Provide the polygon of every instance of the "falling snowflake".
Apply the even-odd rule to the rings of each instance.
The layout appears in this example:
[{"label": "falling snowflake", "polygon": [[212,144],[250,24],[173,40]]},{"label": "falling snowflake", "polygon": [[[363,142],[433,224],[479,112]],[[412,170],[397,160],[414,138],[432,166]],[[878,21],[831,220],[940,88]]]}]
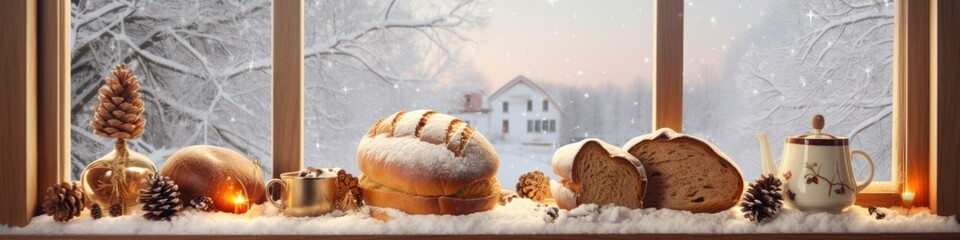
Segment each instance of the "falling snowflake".
[{"label": "falling snowflake", "polygon": [[584,93],[584,98],[589,98],[590,96],[590,94],[588,93]]}]

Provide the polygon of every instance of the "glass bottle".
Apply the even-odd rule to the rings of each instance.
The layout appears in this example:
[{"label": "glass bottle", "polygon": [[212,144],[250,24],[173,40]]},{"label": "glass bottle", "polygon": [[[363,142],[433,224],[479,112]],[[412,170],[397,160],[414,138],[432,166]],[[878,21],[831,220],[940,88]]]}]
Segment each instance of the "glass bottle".
[{"label": "glass bottle", "polygon": [[146,156],[128,149],[124,139],[117,139],[115,149],[106,155],[86,166],[80,177],[82,187],[87,196],[93,203],[97,203],[108,209],[115,203],[119,203],[123,206],[123,215],[127,214],[129,208],[138,205],[139,190],[146,186],[142,181],[156,173],[156,168],[152,161]]}]

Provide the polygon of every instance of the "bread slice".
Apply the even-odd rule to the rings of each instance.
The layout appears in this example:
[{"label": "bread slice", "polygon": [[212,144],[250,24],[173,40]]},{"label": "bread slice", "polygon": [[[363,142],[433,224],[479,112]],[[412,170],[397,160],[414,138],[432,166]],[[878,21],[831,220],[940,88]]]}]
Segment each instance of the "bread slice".
[{"label": "bread slice", "polygon": [[588,139],[575,143],[559,148],[552,159],[552,167],[554,172],[561,177],[561,184],[551,183],[551,191],[554,195],[559,207],[565,209],[571,209],[581,204],[591,203],[601,205],[611,204],[631,208],[640,208],[643,204],[644,191],[646,186],[646,175],[643,167],[639,161],[624,150],[596,139]]},{"label": "bread slice", "polygon": [[670,129],[664,128],[653,133],[637,137],[628,142],[624,147],[629,153],[637,158],[648,172],[649,184],[644,201],[646,207],[663,208],[690,211],[696,213],[712,213],[727,210],[737,205],[744,188],[744,182],[740,169],[728,157],[713,145],[701,139],[677,133]]}]

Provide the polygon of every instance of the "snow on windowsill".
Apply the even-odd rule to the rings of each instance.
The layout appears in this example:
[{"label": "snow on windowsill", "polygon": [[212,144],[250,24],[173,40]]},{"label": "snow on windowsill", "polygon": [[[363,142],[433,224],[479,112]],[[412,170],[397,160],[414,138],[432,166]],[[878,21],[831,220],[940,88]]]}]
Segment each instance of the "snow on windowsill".
[{"label": "snow on windowsill", "polygon": [[865,208],[854,206],[841,214],[807,213],[785,208],[776,219],[764,224],[756,225],[744,219],[736,209],[713,214],[695,214],[683,211],[646,209],[634,210],[619,207],[587,205],[568,211],[561,210],[558,219],[552,223],[545,221],[545,212],[535,203],[526,199],[519,199],[491,211],[462,216],[408,215],[393,209],[380,209],[392,218],[385,223],[369,216],[370,207],[364,207],[360,213],[343,214],[339,212],[317,217],[294,218],[282,216],[272,205],[255,205],[248,213],[241,215],[225,213],[205,213],[189,210],[169,222],[164,221],[156,222],[145,220],[137,214],[114,218],[107,217],[94,221],[86,210],[79,218],[66,223],[54,222],[51,216],[37,216],[25,227],[19,228],[0,225],[0,234],[154,234],[241,235],[294,234],[319,235],[344,234],[562,234],[585,233],[870,233],[893,232],[960,232],[960,225],[955,218],[933,215],[925,209],[913,209],[910,215],[905,215],[903,209],[882,209],[887,215],[885,219],[877,220]]}]

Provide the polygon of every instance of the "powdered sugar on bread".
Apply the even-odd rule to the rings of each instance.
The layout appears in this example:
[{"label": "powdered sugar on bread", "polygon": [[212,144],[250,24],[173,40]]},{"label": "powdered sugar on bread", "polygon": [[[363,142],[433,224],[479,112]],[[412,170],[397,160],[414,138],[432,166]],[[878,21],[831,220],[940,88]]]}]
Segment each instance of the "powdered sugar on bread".
[{"label": "powdered sugar on bread", "polygon": [[572,179],[572,170],[576,156],[584,144],[588,142],[595,142],[602,146],[612,158],[621,158],[626,160],[637,167],[641,174],[641,176],[645,176],[643,167],[639,160],[638,160],[628,152],[616,146],[606,143],[601,140],[594,138],[589,138],[576,143],[566,145],[558,149],[553,156],[552,161],[552,168],[554,173],[563,178],[568,179]]},{"label": "powdered sugar on bread", "polygon": [[[410,165],[406,168],[411,170],[428,172],[432,175],[441,178],[476,178],[496,170],[497,165],[495,161],[477,160],[470,160],[478,156],[469,154],[458,157],[444,145],[440,145],[427,142],[411,137],[396,137],[392,138],[382,134],[374,137],[364,137],[359,144],[359,148],[374,159],[393,165]],[[473,136],[475,141],[479,134]]]}]

